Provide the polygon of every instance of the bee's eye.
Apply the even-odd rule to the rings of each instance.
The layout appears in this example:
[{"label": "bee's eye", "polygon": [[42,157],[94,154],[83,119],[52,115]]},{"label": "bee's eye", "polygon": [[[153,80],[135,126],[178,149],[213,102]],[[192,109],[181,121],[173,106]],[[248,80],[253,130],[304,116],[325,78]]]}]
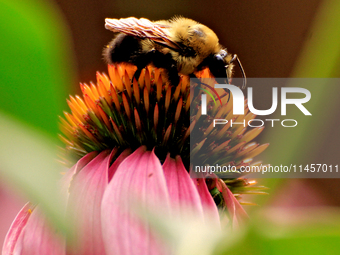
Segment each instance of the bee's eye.
[{"label": "bee's eye", "polygon": [[218,54],[219,55],[224,59],[227,55],[227,51],[225,50],[220,50]]},{"label": "bee's eye", "polygon": [[224,61],[222,56],[219,54],[217,54],[214,56],[215,58],[218,62],[223,62]]}]

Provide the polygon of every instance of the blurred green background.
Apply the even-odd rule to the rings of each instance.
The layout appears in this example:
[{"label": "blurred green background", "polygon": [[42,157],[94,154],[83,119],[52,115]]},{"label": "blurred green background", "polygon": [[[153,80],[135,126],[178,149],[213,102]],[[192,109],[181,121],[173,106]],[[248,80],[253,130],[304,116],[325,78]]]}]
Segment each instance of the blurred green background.
[{"label": "blurred green background", "polygon": [[[58,122],[57,116],[67,109],[65,101],[68,94],[80,93],[78,82],[88,82],[95,79],[95,71],[107,71],[101,54],[102,50],[112,37],[112,33],[104,29],[104,19],[134,16],[153,20],[170,18],[175,15],[181,15],[197,20],[213,29],[230,52],[238,54],[249,77],[339,77],[340,43],[340,5],[337,1],[303,0],[297,2],[292,0],[225,1],[179,0],[158,2],[149,0],[141,1],[76,0],[38,1],[0,0],[0,26],[2,34],[0,42],[0,172],[1,176],[0,203],[0,242],[23,201],[29,198],[44,201],[46,211],[53,214],[55,202],[50,196],[54,191],[44,192],[44,188],[58,177],[56,165],[46,177],[33,171],[49,163],[50,158],[41,156],[50,149],[53,156],[54,147],[49,144],[57,144]],[[320,254],[335,254],[340,247],[339,219],[340,191],[340,181],[336,179],[295,179],[281,180],[258,180],[270,188],[270,195],[254,200],[261,206],[248,208],[251,218],[251,225],[245,236],[231,247],[221,245],[220,252],[239,254]],[[297,157],[303,162],[311,163],[309,159],[338,161],[339,155],[339,125],[337,96],[340,89],[334,91],[332,100],[328,98],[329,93],[322,86],[309,89],[316,98],[312,107],[313,111],[323,118],[323,122],[329,124],[326,129],[316,117],[303,123],[295,133],[279,133],[265,129],[258,141],[271,143],[272,147],[266,157],[266,161],[285,163]],[[257,105],[260,110],[271,102],[271,96],[265,93]],[[10,192],[21,192],[23,199],[10,197]],[[330,113],[324,116],[320,109],[330,109]]]}]

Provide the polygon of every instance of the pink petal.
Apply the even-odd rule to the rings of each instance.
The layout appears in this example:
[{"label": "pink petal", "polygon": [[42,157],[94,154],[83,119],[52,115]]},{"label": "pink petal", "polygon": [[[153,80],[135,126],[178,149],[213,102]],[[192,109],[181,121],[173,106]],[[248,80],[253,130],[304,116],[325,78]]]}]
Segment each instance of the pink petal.
[{"label": "pink petal", "polygon": [[89,254],[105,254],[101,228],[101,215],[100,208],[103,194],[108,182],[108,174],[109,164],[112,157],[116,150],[113,150],[111,154],[109,151],[103,151],[97,156],[75,175],[71,184],[68,205],[68,211],[71,217],[75,222],[77,229],[77,239],[75,244],[70,250],[68,254],[86,255]]},{"label": "pink petal", "polygon": [[8,255],[13,254],[14,249],[18,241],[18,239],[30,216],[34,207],[31,203],[27,203],[21,210],[16,217],[11,226],[6,236],[2,252],[2,255]]},{"label": "pink petal", "polygon": [[119,156],[113,163],[110,167],[108,173],[108,181],[110,182],[113,176],[118,168],[118,167],[125,158],[131,154],[131,150],[129,149],[127,149],[123,151]]},{"label": "pink petal", "polygon": [[98,155],[98,152],[94,152],[96,151],[89,153],[83,157],[70,169],[69,169],[61,179],[60,183],[62,195],[63,199],[64,197],[66,202],[67,201],[69,193],[68,191],[69,187],[74,175],[76,174],[96,156]]},{"label": "pink petal", "polygon": [[218,210],[216,205],[209,191],[206,183],[205,178],[196,178],[198,179],[193,179],[199,194],[203,208],[205,218],[209,218],[210,219],[218,225],[220,224],[220,220]]},{"label": "pink petal", "polygon": [[37,207],[32,213],[32,214],[29,218],[25,227],[21,233],[16,246],[12,254],[29,255],[35,255],[39,254],[50,255],[65,255],[65,243],[61,236],[56,233],[50,226]]},{"label": "pink petal", "polygon": [[153,152],[146,151],[145,147],[142,146],[124,160],[119,166],[107,188],[104,195],[102,205],[102,227],[105,246],[107,254],[117,254],[121,255],[140,254],[165,254],[166,249],[153,233],[148,225],[141,220],[136,214],[133,214],[137,207],[141,209],[162,209],[166,212],[169,211],[169,196],[166,187],[166,182],[163,174],[163,170],[159,160]]},{"label": "pink petal", "polygon": [[217,179],[216,187],[217,187],[220,192],[222,192],[223,197],[231,217],[233,227],[236,228],[243,224],[249,217],[243,208],[233,194],[229,189],[225,183],[221,179]]},{"label": "pink petal", "polygon": [[180,157],[178,156],[174,160],[168,155],[163,165],[164,174],[169,192],[170,198],[171,206],[182,209],[187,210],[191,210],[195,213],[201,214],[203,219],[203,211],[202,206],[199,195],[194,183],[189,174],[186,170],[184,166]]},{"label": "pink petal", "polygon": [[6,236],[8,234],[11,224],[12,226],[13,221],[25,204],[22,200],[20,196],[18,196],[9,183],[4,180],[0,180],[0,209],[1,207],[0,214],[0,244],[3,244]]}]

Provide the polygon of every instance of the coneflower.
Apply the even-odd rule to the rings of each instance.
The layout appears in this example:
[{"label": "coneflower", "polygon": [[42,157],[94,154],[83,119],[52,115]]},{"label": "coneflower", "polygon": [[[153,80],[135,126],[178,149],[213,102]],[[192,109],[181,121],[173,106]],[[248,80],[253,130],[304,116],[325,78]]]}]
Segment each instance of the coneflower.
[{"label": "coneflower", "polygon": [[[64,162],[72,165],[72,160],[78,161],[62,178],[62,190],[67,200],[67,216],[74,220],[78,231],[75,243],[67,246],[62,238],[53,233],[38,209],[28,204],[22,210],[14,221],[5,241],[2,254],[170,254],[171,250],[138,215],[135,208],[159,210],[166,217],[179,217],[185,210],[189,210],[199,216],[204,222],[208,217],[218,224],[220,220],[218,209],[228,211],[231,224],[235,227],[248,216],[238,201],[242,193],[260,192],[261,187],[247,188],[256,182],[241,178],[219,179],[216,175],[208,179],[200,178],[190,179],[190,157],[202,158],[207,155],[210,161],[223,165],[233,165],[238,169],[242,166],[251,164],[252,159],[269,146],[250,143],[264,128],[256,128],[248,131],[243,127],[231,127],[227,125],[213,130],[211,120],[207,117],[200,116],[198,104],[192,96],[189,76],[182,76],[178,85],[170,85],[164,70],[148,66],[142,71],[138,80],[134,79],[135,66],[122,64],[108,67],[108,76],[97,72],[97,84],[80,84],[83,96],[70,97],[68,101],[71,113],[64,112],[65,118],[60,118],[62,135],[59,136],[66,145]],[[244,118],[248,121],[256,116],[250,113],[244,116],[233,116],[231,111],[232,99],[225,94],[221,96],[221,105],[209,105],[209,113],[222,118],[240,120]],[[197,128],[200,135],[195,143],[190,143],[190,133]],[[209,71],[206,69],[195,75],[199,77],[211,77]],[[208,163],[201,159],[202,164]]]}]

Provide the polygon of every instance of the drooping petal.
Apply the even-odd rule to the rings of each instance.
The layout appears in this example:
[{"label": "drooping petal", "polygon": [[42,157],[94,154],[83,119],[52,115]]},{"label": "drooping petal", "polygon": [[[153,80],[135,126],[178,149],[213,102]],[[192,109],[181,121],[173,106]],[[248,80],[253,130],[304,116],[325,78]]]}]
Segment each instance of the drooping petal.
[{"label": "drooping petal", "polygon": [[218,189],[222,194],[228,210],[232,221],[232,225],[235,229],[241,225],[248,219],[248,215],[230,190],[229,189],[225,183],[221,179],[217,179],[216,186]]},{"label": "drooping petal", "polygon": [[75,175],[71,184],[68,205],[68,211],[71,217],[75,222],[78,232],[77,239],[74,245],[70,249],[68,254],[87,255],[94,255],[98,254],[105,255],[101,227],[100,207],[105,188],[107,187],[108,181],[108,174],[109,164],[112,157],[116,150],[113,150],[111,154],[110,151],[103,151],[97,156]]},{"label": "drooping petal", "polygon": [[2,254],[3,255],[8,255],[13,254],[13,252],[18,241],[18,239],[22,231],[26,225],[28,220],[31,215],[32,211],[34,207],[31,203],[27,203],[20,211],[13,222],[6,236],[3,247]]},{"label": "drooping petal", "polygon": [[177,209],[192,210],[194,211],[203,217],[203,213],[202,204],[197,190],[193,182],[185,168],[180,157],[178,156],[174,160],[168,155],[163,165],[164,174],[169,192],[171,206],[175,207]]},{"label": "drooping petal", "polygon": [[96,156],[99,153],[94,151],[90,153],[89,153],[83,157],[70,169],[69,169],[61,179],[60,182],[60,186],[63,199],[64,197],[66,203],[68,198],[69,193],[68,190],[73,177],[76,174]]},{"label": "drooping petal", "polygon": [[155,209],[166,213],[169,209],[169,197],[164,176],[162,167],[159,160],[153,152],[146,151],[145,147],[142,146],[124,160],[119,166],[105,192],[102,203],[102,227],[105,246],[107,254],[118,254],[122,255],[139,254],[164,254],[168,253],[169,248],[164,246],[156,235],[152,231],[146,222],[145,224],[135,212],[137,207],[140,213],[144,209],[150,210]]},{"label": "drooping petal", "polygon": [[53,229],[42,213],[39,208],[35,208],[29,218],[25,227],[20,235],[18,242],[12,254],[29,255],[43,254],[46,255],[65,255],[65,242],[61,235],[54,231]]}]

